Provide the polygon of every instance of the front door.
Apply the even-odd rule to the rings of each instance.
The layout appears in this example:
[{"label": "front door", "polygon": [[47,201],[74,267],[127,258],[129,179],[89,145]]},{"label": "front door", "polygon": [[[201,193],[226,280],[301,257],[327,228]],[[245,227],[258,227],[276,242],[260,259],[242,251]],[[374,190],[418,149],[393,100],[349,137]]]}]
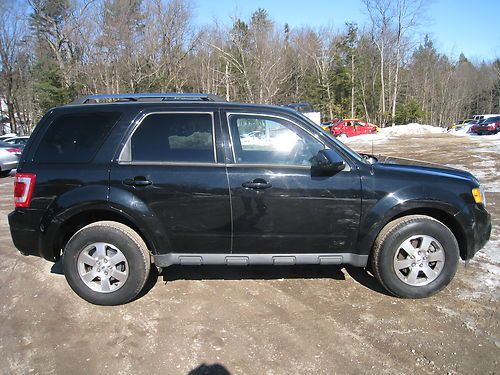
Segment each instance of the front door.
[{"label": "front door", "polygon": [[349,167],[331,177],[312,177],[310,170],[311,160],[325,145],[298,124],[284,118],[274,116],[241,114],[233,113],[226,116],[233,148],[233,163],[228,165],[228,173],[231,192],[233,217],[233,253],[331,253],[352,252],[357,236],[361,206],[361,191],[360,180],[357,170]]},{"label": "front door", "polygon": [[[164,239],[161,252],[192,253],[224,253],[230,251],[231,231],[231,211],[228,184],[224,162],[219,163],[215,139],[220,130],[220,124],[217,112],[153,112],[147,114],[127,142],[118,162],[111,168],[111,201],[125,189],[135,202],[129,202],[137,206],[136,211],[143,210],[145,215],[154,215],[160,225],[154,229],[156,237]],[[147,205],[147,210],[141,209],[142,205]]]}]

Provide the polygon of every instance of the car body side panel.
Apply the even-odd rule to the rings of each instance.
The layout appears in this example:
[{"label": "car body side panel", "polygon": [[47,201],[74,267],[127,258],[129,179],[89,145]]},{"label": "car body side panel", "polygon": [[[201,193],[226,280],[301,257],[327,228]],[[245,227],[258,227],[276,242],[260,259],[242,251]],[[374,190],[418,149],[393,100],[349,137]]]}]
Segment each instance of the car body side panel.
[{"label": "car body side panel", "polygon": [[0,172],[10,170],[16,168],[18,164],[18,156],[5,150],[5,149],[0,148]]},{"label": "car body side panel", "polygon": [[[456,171],[456,175],[452,177],[445,170],[435,169],[435,172],[427,171],[428,175],[423,175],[417,170],[412,170],[400,165],[392,167],[392,166],[383,165],[361,168],[363,192],[363,206],[358,246],[361,254],[369,253],[374,240],[382,228],[395,217],[408,211],[430,209],[445,213],[454,219],[460,226],[468,241],[468,246],[474,246],[475,238],[475,221],[477,217],[473,211],[476,206],[472,198],[471,190],[474,185],[473,181],[466,178],[464,172]],[[423,178],[432,178],[432,185],[422,180]],[[486,220],[486,216],[480,218],[481,221]],[[463,173],[464,177],[456,178]],[[468,248],[467,253],[473,250]],[[406,169],[406,173],[400,173]],[[449,182],[453,178],[454,183]]]}]

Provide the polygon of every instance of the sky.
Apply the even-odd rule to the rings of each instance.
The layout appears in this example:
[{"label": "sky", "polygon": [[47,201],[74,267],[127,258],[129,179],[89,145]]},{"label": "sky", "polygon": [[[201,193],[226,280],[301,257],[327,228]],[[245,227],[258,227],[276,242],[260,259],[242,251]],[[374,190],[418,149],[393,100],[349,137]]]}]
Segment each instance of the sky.
[{"label": "sky", "polygon": [[[490,61],[496,58],[500,58],[500,29],[499,25],[500,5],[500,0],[430,0],[427,4],[422,23],[414,37],[422,39],[424,34],[429,34],[439,52],[444,53],[453,58],[457,58],[462,51],[466,57],[475,62]],[[198,24],[211,24],[215,20],[229,24],[232,16],[237,16],[243,19],[248,19],[253,12],[260,7],[266,9],[273,20],[279,24],[288,23],[291,27],[310,26],[330,26],[336,29],[342,29],[346,22],[354,22],[361,26],[367,24],[367,17],[364,5],[361,0],[242,0],[193,0],[195,17]]]}]

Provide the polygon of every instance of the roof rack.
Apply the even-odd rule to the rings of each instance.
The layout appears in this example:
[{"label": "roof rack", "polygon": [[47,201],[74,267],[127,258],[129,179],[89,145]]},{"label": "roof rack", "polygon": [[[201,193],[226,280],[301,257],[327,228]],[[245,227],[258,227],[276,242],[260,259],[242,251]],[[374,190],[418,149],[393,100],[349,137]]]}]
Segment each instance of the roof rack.
[{"label": "roof rack", "polygon": [[86,104],[90,102],[97,103],[103,101],[124,102],[122,101],[130,102],[134,102],[151,99],[158,99],[161,101],[173,101],[177,100],[194,101],[201,101],[222,102],[227,100],[217,95],[211,94],[187,93],[138,93],[132,94],[125,93],[127,94],[100,94],[88,95],[79,97],[69,104],[72,105]]}]

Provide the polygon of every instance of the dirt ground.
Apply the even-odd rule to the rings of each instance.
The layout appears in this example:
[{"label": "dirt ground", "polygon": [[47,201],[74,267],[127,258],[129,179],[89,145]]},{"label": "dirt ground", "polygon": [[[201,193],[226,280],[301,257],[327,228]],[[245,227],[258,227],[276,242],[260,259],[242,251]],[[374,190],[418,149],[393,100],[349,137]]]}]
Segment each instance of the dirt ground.
[{"label": "dirt ground", "polygon": [[[387,295],[369,274],[360,269],[327,266],[289,267],[171,267],[152,281],[147,294],[130,304],[116,307],[100,307],[89,304],[75,295],[66,283],[59,266],[34,257],[24,257],[13,247],[8,229],[7,215],[12,209],[12,177],[0,179],[0,373],[117,374],[147,373],[152,374],[347,374],[373,373],[402,374],[489,374],[500,372],[500,318],[499,314],[500,280],[500,177],[499,141],[440,135],[404,137],[376,141],[374,152],[442,163],[470,170],[480,178],[487,191],[487,206],[493,217],[494,230],[491,241],[465,268],[463,262],[454,280],[448,288],[434,297],[422,300],[402,300]],[[347,141],[354,149],[371,151],[371,142],[353,140]]]}]

